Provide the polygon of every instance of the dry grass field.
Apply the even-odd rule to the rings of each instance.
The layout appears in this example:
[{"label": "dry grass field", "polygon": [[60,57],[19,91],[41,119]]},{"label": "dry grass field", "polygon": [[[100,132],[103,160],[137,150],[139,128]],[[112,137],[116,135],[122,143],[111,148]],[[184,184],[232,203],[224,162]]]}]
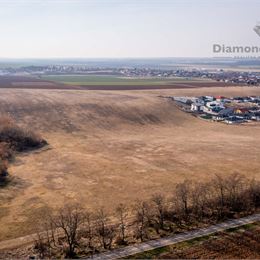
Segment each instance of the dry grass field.
[{"label": "dry grass field", "polygon": [[176,108],[173,102],[157,96],[162,95],[200,95],[204,94],[229,95],[260,95],[260,88],[239,87],[219,88],[205,88],[135,91],[94,91],[74,90],[0,89],[0,113],[4,114],[9,113],[21,126],[28,127],[39,133],[50,145],[46,149],[19,155],[9,169],[13,180],[9,186],[0,190],[0,240],[22,236],[34,231],[37,222],[42,211],[54,209],[60,205],[69,201],[77,201],[87,208],[96,208],[102,206],[109,208],[114,207],[120,202],[130,203],[138,198],[146,198],[155,193],[160,192],[170,195],[173,189],[173,185],[186,178],[203,181],[211,177],[216,173],[226,175],[237,172],[260,179],[260,124],[233,126],[203,121],[181,111]]}]

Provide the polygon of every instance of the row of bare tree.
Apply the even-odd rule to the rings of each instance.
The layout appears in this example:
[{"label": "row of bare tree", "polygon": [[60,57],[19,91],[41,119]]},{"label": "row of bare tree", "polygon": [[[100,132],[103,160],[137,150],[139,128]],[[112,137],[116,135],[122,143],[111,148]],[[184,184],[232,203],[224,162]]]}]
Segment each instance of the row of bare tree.
[{"label": "row of bare tree", "polygon": [[40,257],[57,256],[75,257],[76,254],[84,254],[97,252],[103,249],[108,250],[115,246],[124,245],[149,239],[152,234],[165,235],[193,228],[203,223],[208,225],[228,218],[232,218],[241,215],[251,214],[259,209],[260,203],[260,183],[253,179],[250,180],[239,174],[234,174],[228,177],[216,176],[211,181],[205,182],[193,182],[186,180],[176,186],[173,192],[173,196],[167,198],[161,194],[157,194],[147,201],[137,201],[131,206],[120,204],[111,216],[102,208],[93,213],[87,212],[77,205],[68,205],[59,210],[55,214],[47,216],[42,223],[41,229],[35,242],[35,247]]}]

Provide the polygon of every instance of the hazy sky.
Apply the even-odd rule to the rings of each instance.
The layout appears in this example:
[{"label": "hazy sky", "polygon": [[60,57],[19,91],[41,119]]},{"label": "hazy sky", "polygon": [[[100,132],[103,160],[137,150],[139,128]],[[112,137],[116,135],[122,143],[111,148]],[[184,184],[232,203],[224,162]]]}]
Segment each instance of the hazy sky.
[{"label": "hazy sky", "polygon": [[253,30],[254,25],[260,20],[260,0],[150,0],[41,0],[0,0],[0,57],[23,58],[77,57],[185,57],[213,56],[212,49],[212,44],[217,43],[229,45],[255,45],[260,46],[260,38]]}]

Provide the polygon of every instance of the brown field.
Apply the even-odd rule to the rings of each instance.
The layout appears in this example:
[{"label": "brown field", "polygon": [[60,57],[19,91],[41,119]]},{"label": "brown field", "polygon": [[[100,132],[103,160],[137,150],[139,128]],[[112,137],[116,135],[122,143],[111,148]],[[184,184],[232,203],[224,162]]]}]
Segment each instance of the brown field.
[{"label": "brown field", "polygon": [[181,243],[167,247],[158,249],[148,252],[131,256],[131,258],[136,259],[205,259],[260,259],[260,223],[256,223],[232,230],[219,233],[208,237],[204,237]]},{"label": "brown field", "polygon": [[161,192],[170,195],[175,184],[187,178],[195,180],[205,180],[218,173],[227,175],[236,172],[260,179],[260,158],[260,124],[233,126],[208,122],[195,118],[177,109],[172,101],[158,97],[158,95],[200,95],[204,94],[229,95],[260,95],[260,87],[244,87],[212,88],[136,91],[92,91],[74,90],[0,89],[0,113],[10,113],[20,125],[38,132],[51,145],[46,149],[17,156],[16,161],[10,166],[10,173],[13,178],[12,184],[0,190],[0,241],[32,233],[43,209],[53,209],[69,201],[77,201],[87,208],[96,208],[102,206],[113,208],[120,202],[130,203],[139,198],[148,198],[152,193]]},{"label": "brown field", "polygon": [[225,87],[232,86],[232,84],[225,83],[221,82],[217,82],[211,81],[213,82],[208,81],[210,82],[186,82],[174,83],[163,85],[84,85],[78,86],[76,86],[81,88],[79,89],[92,90],[155,90],[160,89],[158,90],[169,89],[179,89],[198,88],[221,87]]},{"label": "brown field", "polygon": [[66,86],[62,84],[55,82],[40,79],[36,77],[28,76],[0,76],[0,90],[1,88],[22,89],[33,89],[37,88],[44,89],[69,89],[72,87],[70,86]]},{"label": "brown field", "polygon": [[166,84],[158,85],[151,84],[151,85],[140,84],[128,85],[125,83],[121,85],[104,85],[100,84],[92,85],[81,85],[78,83],[74,85],[72,84],[64,84],[60,82],[41,79],[36,77],[28,76],[0,76],[0,88],[23,89],[56,89],[65,90],[69,89],[76,90],[140,90],[173,89],[202,88],[207,87],[205,88],[212,87],[224,87],[233,86],[233,84],[229,83],[211,81],[209,80],[204,82],[202,81],[197,82],[191,80],[176,82],[177,81],[170,82]]}]

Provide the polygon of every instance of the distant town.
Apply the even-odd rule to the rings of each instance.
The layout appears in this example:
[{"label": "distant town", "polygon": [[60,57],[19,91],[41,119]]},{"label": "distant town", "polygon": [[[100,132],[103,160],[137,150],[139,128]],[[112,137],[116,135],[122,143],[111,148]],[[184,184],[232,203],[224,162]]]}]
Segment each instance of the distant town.
[{"label": "distant town", "polygon": [[236,97],[212,96],[201,96],[199,97],[168,97],[174,100],[179,108],[184,111],[192,114],[203,119],[216,121],[223,122],[229,124],[236,124],[248,122],[256,121],[260,122],[260,96],[255,96],[241,97],[243,96]]},{"label": "distant town", "polygon": [[69,75],[67,74],[76,75],[107,75],[131,78],[175,78],[177,77],[191,79],[207,79],[216,81],[221,82],[237,84],[248,85],[253,85],[260,86],[260,72],[240,71],[235,70],[233,71],[221,69],[203,69],[199,68],[183,69],[172,69],[174,70],[166,69],[142,68],[119,68],[90,67],[86,65],[47,65],[45,66],[31,66],[17,67],[4,68],[0,69],[0,75],[32,75],[41,77],[41,75]]}]

